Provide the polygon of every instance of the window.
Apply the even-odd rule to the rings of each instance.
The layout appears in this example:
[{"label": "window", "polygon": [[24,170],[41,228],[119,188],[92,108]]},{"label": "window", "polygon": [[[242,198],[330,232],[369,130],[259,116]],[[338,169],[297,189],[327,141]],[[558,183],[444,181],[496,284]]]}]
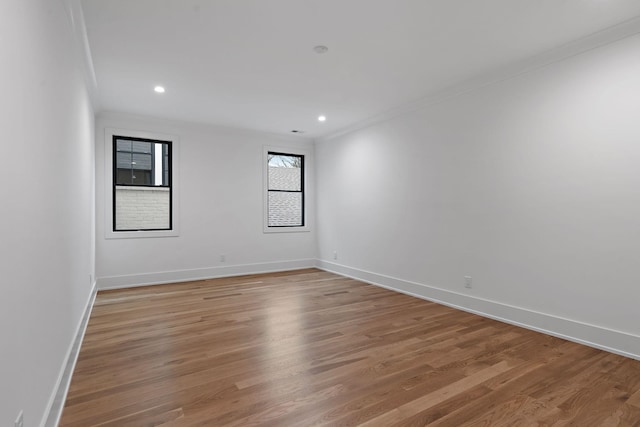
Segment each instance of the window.
[{"label": "window", "polygon": [[113,135],[113,144],[112,148],[113,158],[113,231],[118,232],[152,230],[172,230],[172,185],[171,181],[172,149],[171,141],[165,141]]},{"label": "window", "polygon": [[305,174],[305,155],[267,151],[267,199],[266,220],[268,228],[298,227],[305,227],[305,184],[304,180]]}]

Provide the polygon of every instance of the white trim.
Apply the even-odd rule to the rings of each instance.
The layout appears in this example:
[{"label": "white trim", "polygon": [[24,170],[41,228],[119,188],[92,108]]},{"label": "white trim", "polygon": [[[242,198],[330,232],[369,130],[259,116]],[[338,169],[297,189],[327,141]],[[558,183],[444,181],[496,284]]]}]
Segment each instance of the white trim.
[{"label": "white trim", "polygon": [[85,307],[83,315],[76,329],[75,335],[67,351],[55,386],[51,395],[45,412],[40,424],[43,427],[56,427],[59,423],[69,389],[72,377],[78,358],[97,293],[97,282],[94,280],[90,294]]},{"label": "white trim", "polygon": [[482,316],[589,346],[634,359],[640,360],[640,336],[599,326],[502,303],[459,293],[427,285],[354,268],[318,259],[316,263],[316,267],[323,270],[349,277],[371,284]]},{"label": "white trim", "polygon": [[484,75],[476,76],[447,88],[437,91],[412,102],[400,105],[345,127],[326,135],[317,137],[314,142],[327,141],[370,126],[390,120],[396,117],[429,107],[479,89],[497,84],[546,67],[553,64],[635,35],[640,33],[640,17],[633,17],[631,19],[534,56],[516,62],[492,71]]},{"label": "white trim", "polygon": [[168,192],[171,190],[170,189],[166,187],[147,187],[125,186],[116,186],[117,190],[130,191],[151,191]]},{"label": "white trim", "polygon": [[[309,171],[311,170],[313,160],[311,150],[300,148],[283,147],[273,146],[263,146],[263,233],[280,233],[307,232],[312,231],[309,222],[310,217],[309,212],[312,205],[310,202],[310,188],[309,179],[311,175]],[[305,225],[296,227],[269,227],[268,222],[268,152],[274,152],[291,154],[304,156],[304,209],[304,216],[303,220]]]},{"label": "white trim", "polygon": [[[105,128],[104,144],[105,160],[104,158],[105,176],[104,190],[105,200],[105,222],[104,227],[106,239],[141,238],[174,237],[179,236],[179,226],[180,222],[179,207],[179,197],[180,193],[179,188],[179,161],[180,153],[178,136],[154,132],[112,128]],[[164,141],[169,141],[171,145],[172,168],[171,185],[172,192],[171,199],[172,230],[164,230],[122,231],[117,232],[113,231],[113,194],[112,190],[113,174],[113,167],[112,163],[113,155],[113,136],[125,136],[135,138],[140,138]]]},{"label": "white trim", "polygon": [[115,276],[100,277],[97,279],[98,283],[98,289],[103,290],[124,288],[190,281],[255,274],[313,268],[315,265],[315,259],[301,259],[295,260],[263,263],[235,265],[231,266],[202,268],[185,270],[179,270],[149,273]]}]

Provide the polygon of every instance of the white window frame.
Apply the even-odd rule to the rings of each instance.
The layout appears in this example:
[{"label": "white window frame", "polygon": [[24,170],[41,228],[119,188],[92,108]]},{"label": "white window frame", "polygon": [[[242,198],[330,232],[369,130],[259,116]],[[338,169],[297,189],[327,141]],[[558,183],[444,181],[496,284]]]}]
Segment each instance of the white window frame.
[{"label": "white window frame", "polygon": [[[311,150],[297,148],[277,146],[263,146],[263,233],[284,233],[307,232],[312,231],[309,222],[310,217],[309,215],[310,205],[309,201],[310,197],[309,186],[309,172],[312,163]],[[268,196],[269,192],[268,183],[268,152],[285,153],[295,155],[304,156],[303,182],[304,186],[303,226],[291,226],[269,227],[268,222]]]},{"label": "white window frame", "polygon": [[[179,138],[174,135],[162,134],[153,132],[111,128],[106,128],[104,137],[105,163],[105,238],[112,239],[144,238],[175,237],[179,236],[179,168]],[[163,141],[167,141],[171,143],[171,158],[172,162],[171,169],[172,173],[171,180],[172,201],[171,210],[171,214],[172,230],[166,230],[113,231],[113,136],[119,136]]]}]

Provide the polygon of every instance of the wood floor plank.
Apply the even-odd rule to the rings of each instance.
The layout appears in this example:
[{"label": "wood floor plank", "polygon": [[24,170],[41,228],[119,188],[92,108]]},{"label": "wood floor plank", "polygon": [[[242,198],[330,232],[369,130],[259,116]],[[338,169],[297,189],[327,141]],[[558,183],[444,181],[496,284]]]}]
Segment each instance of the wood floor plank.
[{"label": "wood floor plank", "polygon": [[196,427],[200,426],[439,426],[488,425],[492,426],[565,425],[640,426],[640,362],[429,302],[315,269],[302,270],[105,291],[99,291],[72,380],[60,426],[128,426]]}]

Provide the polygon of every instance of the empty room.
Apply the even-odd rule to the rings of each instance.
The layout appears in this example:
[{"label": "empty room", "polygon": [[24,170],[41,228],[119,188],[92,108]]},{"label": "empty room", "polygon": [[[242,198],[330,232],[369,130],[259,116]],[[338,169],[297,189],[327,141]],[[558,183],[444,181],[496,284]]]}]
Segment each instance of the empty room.
[{"label": "empty room", "polygon": [[0,125],[4,158],[1,175],[0,425],[15,427],[163,426],[640,426],[640,57],[640,1],[631,0],[4,0],[0,2]]}]

